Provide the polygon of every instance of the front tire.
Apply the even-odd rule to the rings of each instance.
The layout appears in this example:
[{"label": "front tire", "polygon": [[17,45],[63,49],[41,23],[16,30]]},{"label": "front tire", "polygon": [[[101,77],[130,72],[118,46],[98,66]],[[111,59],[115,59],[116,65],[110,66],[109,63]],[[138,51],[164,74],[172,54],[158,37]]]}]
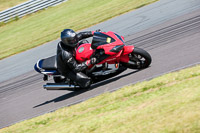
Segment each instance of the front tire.
[{"label": "front tire", "polygon": [[151,63],[152,59],[149,53],[146,51],[140,48],[135,47],[133,51],[129,56],[129,59],[128,68],[135,69],[143,69],[148,67]]}]

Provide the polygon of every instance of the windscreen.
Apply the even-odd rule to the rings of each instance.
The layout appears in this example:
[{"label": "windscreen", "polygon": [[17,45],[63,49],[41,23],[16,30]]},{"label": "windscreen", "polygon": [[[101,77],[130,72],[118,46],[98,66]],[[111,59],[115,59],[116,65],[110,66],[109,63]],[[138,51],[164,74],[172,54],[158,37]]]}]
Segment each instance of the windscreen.
[{"label": "windscreen", "polygon": [[93,38],[91,47],[93,48],[91,49],[96,49],[98,46],[107,44],[111,43],[115,41],[116,40],[111,37],[107,35],[100,32],[95,32]]},{"label": "windscreen", "polygon": [[121,37],[121,36],[115,33],[114,34],[124,43],[124,41]]}]

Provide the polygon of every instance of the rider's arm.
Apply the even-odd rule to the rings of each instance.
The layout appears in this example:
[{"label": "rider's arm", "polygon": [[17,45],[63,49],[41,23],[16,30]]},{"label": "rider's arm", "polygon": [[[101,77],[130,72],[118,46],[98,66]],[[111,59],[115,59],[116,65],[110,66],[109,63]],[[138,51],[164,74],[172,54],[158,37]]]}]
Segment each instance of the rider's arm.
[{"label": "rider's arm", "polygon": [[87,66],[85,62],[80,64],[78,64],[76,60],[75,61],[74,57],[72,57],[67,61],[67,65],[73,70],[75,71],[73,72],[77,72],[75,73],[80,72],[87,68]]},{"label": "rider's arm", "polygon": [[92,37],[94,33],[94,31],[87,31],[85,32],[81,32],[77,34],[78,41],[79,40],[80,40],[90,37]]},{"label": "rider's arm", "polygon": [[91,62],[92,61],[88,60],[85,62],[78,64],[74,57],[69,53],[68,52],[64,52],[63,55],[63,59],[65,64],[75,72],[77,73],[82,71],[88,67],[91,63]]},{"label": "rider's arm", "polygon": [[101,30],[99,29],[95,31],[89,31],[81,32],[77,34],[77,37],[79,41],[86,38],[91,37],[94,35],[94,32],[101,32]]}]

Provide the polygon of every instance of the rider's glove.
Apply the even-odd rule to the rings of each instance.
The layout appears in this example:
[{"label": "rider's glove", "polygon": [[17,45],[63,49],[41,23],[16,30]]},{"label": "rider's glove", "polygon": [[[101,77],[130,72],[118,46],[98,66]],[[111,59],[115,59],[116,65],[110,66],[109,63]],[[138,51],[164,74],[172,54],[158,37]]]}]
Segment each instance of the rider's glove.
[{"label": "rider's glove", "polygon": [[97,60],[94,56],[92,59],[91,57],[91,59],[86,61],[86,65],[88,66],[96,64]]}]

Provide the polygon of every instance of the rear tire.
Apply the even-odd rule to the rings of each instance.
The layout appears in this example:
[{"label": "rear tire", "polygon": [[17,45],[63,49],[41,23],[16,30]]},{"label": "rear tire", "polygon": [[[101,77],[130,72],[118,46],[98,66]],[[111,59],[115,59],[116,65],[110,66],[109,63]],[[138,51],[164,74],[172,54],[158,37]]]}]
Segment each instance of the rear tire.
[{"label": "rear tire", "polygon": [[140,48],[135,47],[133,51],[129,56],[130,60],[128,64],[129,64],[128,67],[128,68],[135,69],[143,69],[148,67],[151,63],[152,59],[149,53],[146,51]]}]

